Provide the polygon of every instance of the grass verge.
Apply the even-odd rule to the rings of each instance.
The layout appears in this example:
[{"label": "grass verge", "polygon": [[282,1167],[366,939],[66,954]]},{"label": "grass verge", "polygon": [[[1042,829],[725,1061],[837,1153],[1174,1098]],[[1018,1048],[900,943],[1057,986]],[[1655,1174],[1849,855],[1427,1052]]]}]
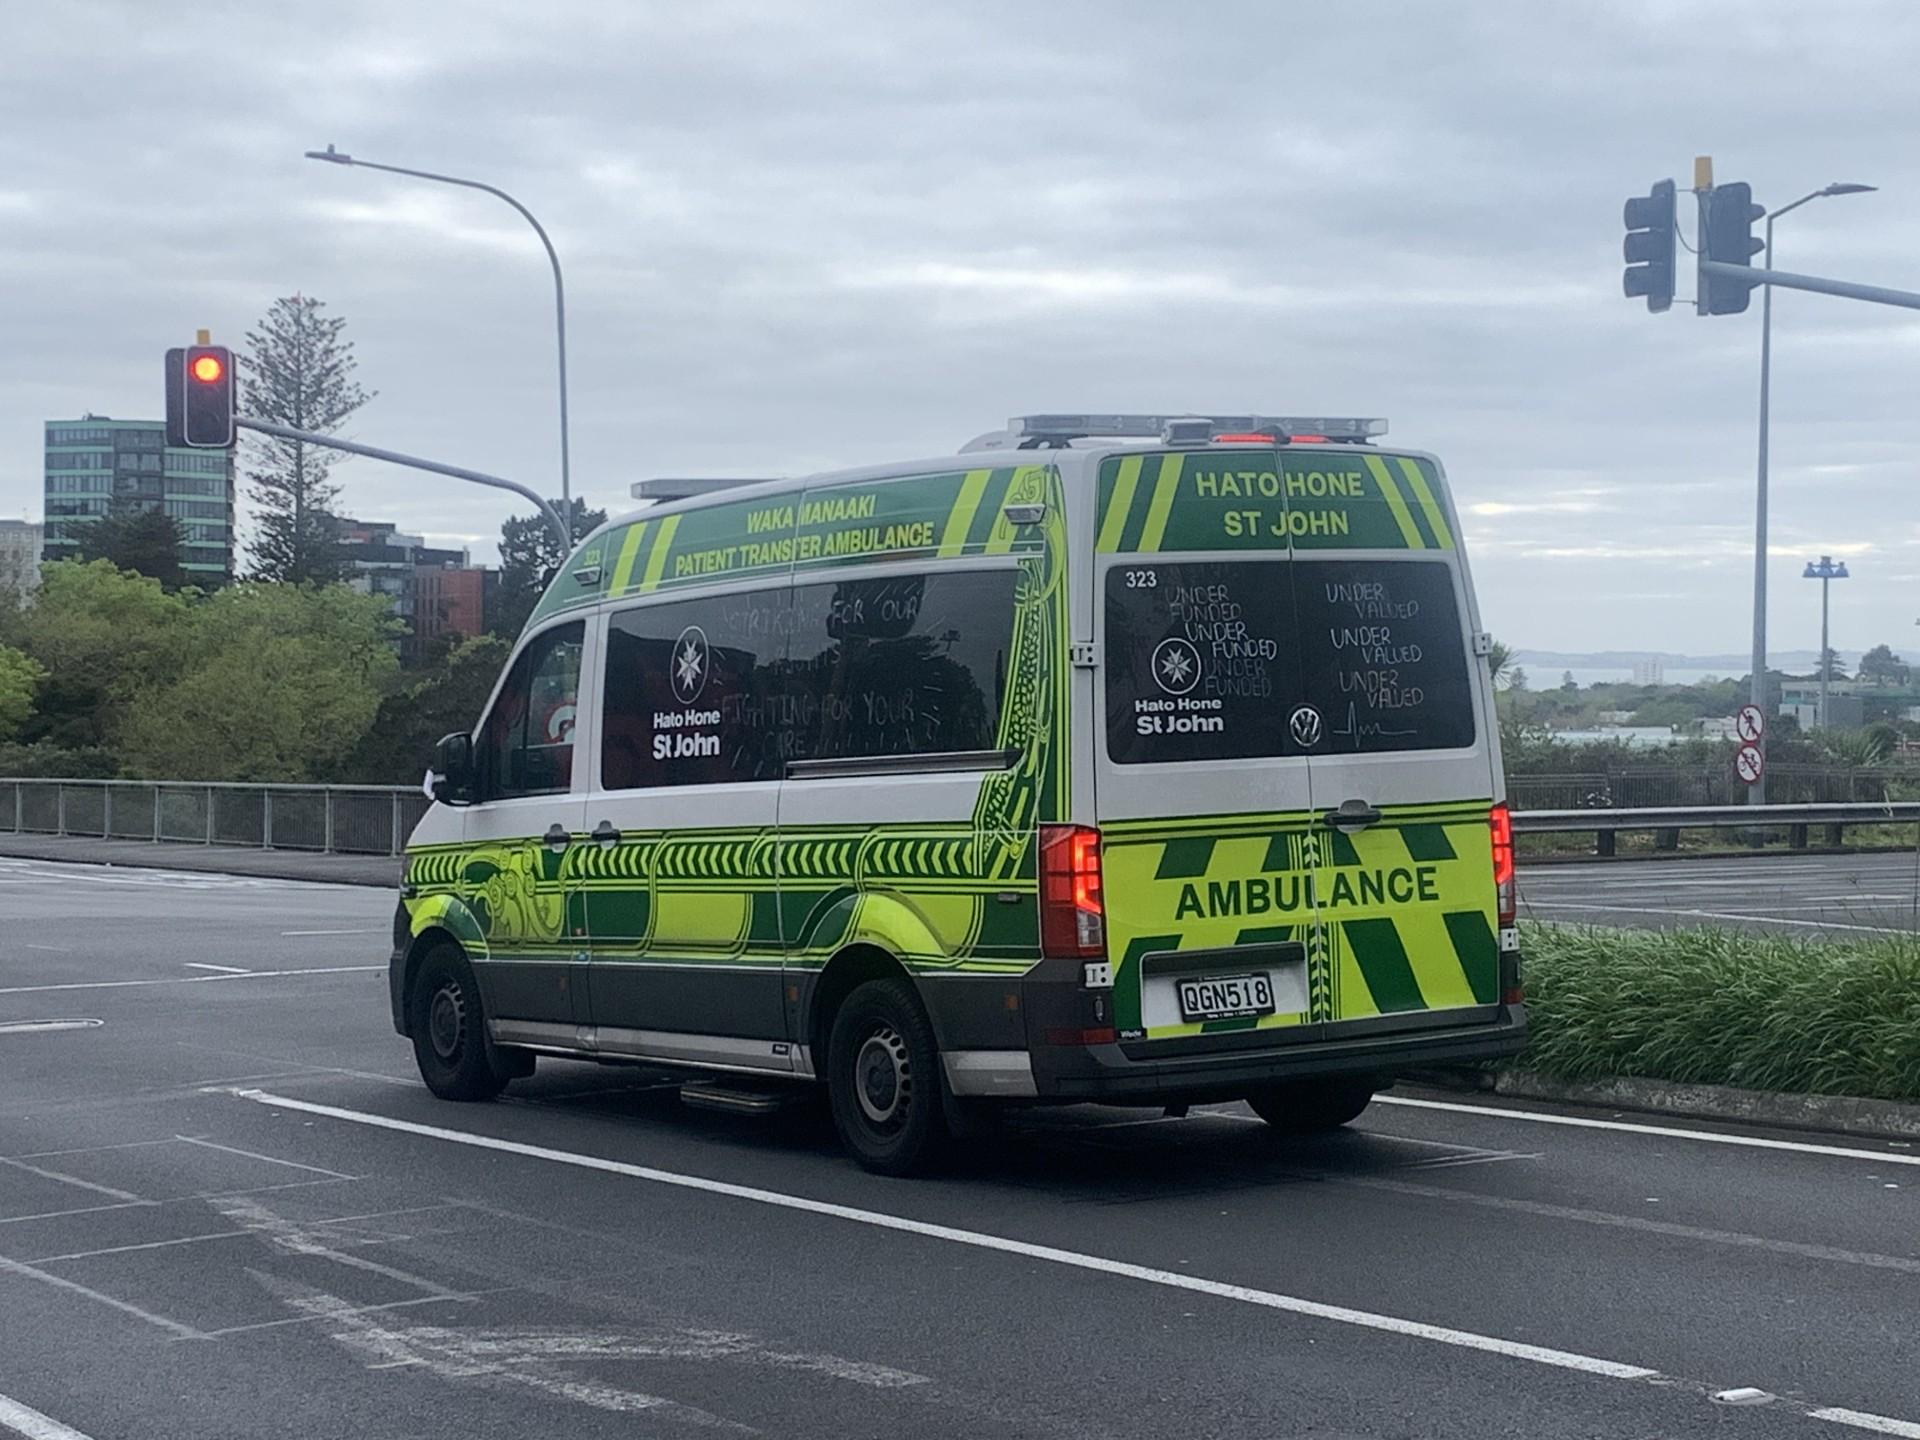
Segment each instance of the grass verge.
[{"label": "grass verge", "polygon": [[1531,1037],[1528,1051],[1513,1063],[1567,1080],[1593,1081],[1629,1076],[1765,1090],[1920,1102],[1920,936],[1854,941],[1804,939],[1710,928],[1640,931],[1535,924],[1525,927],[1523,948]]}]

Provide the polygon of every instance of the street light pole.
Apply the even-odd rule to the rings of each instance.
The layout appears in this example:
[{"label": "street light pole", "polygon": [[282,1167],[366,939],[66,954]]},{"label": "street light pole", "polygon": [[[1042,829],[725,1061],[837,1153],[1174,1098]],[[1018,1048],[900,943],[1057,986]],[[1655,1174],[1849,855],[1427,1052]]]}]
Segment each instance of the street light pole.
[{"label": "street light pole", "polygon": [[[1764,714],[1768,711],[1766,621],[1770,408],[1771,317],[1773,286],[1763,286],[1761,363],[1758,432],[1755,557],[1751,673],[1751,700]],[[1774,269],[1773,228],[1775,219],[1817,198],[1871,192],[1878,187],[1837,181],[1767,214],[1764,244],[1767,268]],[[1760,779],[1748,788],[1748,803],[1766,803],[1764,769]]]},{"label": "street light pole", "polygon": [[1829,606],[1830,584],[1833,580],[1849,578],[1849,571],[1844,561],[1836,562],[1829,556],[1823,555],[1817,563],[1809,561],[1803,572],[1803,578],[1820,579],[1822,587],[1822,611],[1817,722],[1818,728],[1827,729],[1829,724],[1829,689],[1830,675]]},{"label": "street light pole", "polygon": [[524,204],[500,188],[478,181],[438,173],[361,160],[338,150],[330,143],[325,151],[305,151],[306,158],[407,176],[478,190],[497,197],[515,209],[533,228],[544,248],[552,270],[554,282],[558,363],[561,477],[561,510],[566,517],[568,534],[572,535],[574,518],[571,502],[566,330],[563,275],[557,253],[544,227]]}]

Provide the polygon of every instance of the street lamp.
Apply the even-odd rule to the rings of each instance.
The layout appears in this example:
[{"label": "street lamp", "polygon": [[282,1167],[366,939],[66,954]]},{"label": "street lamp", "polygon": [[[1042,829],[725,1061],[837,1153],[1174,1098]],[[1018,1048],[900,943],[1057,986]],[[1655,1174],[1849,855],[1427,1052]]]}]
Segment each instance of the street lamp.
[{"label": "street lamp", "polygon": [[339,151],[330,143],[324,151],[305,151],[305,158],[418,178],[481,191],[495,196],[513,207],[532,227],[544,247],[552,269],[555,290],[558,361],[561,467],[561,510],[566,519],[568,535],[574,532],[574,513],[571,505],[566,337],[563,277],[557,253],[541,223],[522,203],[503,190],[482,182],[426,171],[366,161]]},{"label": "street lamp", "polygon": [[[1756,548],[1753,609],[1752,702],[1764,712],[1767,708],[1766,657],[1766,629],[1770,374],[1772,285],[1763,288],[1761,365],[1756,513]],[[1872,192],[1877,186],[1837,181],[1766,214],[1764,261],[1768,269],[1777,269],[1773,247],[1773,222],[1779,217],[1815,199]],[[1765,803],[1765,774],[1748,789],[1749,803]]]},{"label": "street lamp", "polygon": [[1803,572],[1803,578],[1820,580],[1822,584],[1822,614],[1817,721],[1819,729],[1828,728],[1829,708],[1828,704],[1830,671],[1829,624],[1829,600],[1830,582],[1850,577],[1845,561],[1836,562],[1829,556],[1823,555],[1817,563],[1809,561]]}]

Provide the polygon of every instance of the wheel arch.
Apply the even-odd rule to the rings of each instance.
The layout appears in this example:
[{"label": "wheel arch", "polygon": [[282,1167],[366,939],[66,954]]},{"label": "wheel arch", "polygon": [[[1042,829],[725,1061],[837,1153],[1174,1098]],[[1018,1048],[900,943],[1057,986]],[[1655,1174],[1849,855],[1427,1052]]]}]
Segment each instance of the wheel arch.
[{"label": "wheel arch", "polygon": [[845,945],[832,956],[811,987],[801,1026],[816,1077],[824,1079],[828,1046],[834,1020],[848,996],[861,985],[872,980],[897,978],[907,981],[924,1011],[926,1003],[906,966],[888,950],[865,941]]}]

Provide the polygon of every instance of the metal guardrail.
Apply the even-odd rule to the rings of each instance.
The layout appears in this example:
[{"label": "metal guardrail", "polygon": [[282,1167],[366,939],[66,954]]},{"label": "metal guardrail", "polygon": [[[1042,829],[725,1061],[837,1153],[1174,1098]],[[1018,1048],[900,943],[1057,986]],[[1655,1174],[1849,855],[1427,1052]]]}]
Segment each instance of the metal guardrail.
[{"label": "metal guardrail", "polygon": [[[1649,765],[1615,766],[1583,772],[1511,773],[1507,778],[1507,798],[1517,811],[1563,808],[1644,808],[1662,806],[1725,806],[1742,804],[1745,790],[1729,763],[1707,766]],[[1815,803],[1880,802],[1920,789],[1920,768],[1895,766],[1857,767],[1781,763],[1767,767],[1768,792],[1780,803]]]},{"label": "metal guardrail", "polygon": [[1826,825],[1828,844],[1838,847],[1846,825],[1920,823],[1920,802],[1894,802],[1840,802],[1836,803],[1555,809],[1512,812],[1512,823],[1515,834],[1595,834],[1597,855],[1613,856],[1616,836],[1621,831],[1654,831],[1657,849],[1677,850],[1679,831],[1692,828],[1749,829],[1786,828],[1790,847],[1807,848],[1811,826]]},{"label": "metal guardrail", "polygon": [[355,854],[399,856],[407,837],[430,803],[417,788],[355,785],[277,785],[218,782],[0,778],[0,833],[66,835]]}]

